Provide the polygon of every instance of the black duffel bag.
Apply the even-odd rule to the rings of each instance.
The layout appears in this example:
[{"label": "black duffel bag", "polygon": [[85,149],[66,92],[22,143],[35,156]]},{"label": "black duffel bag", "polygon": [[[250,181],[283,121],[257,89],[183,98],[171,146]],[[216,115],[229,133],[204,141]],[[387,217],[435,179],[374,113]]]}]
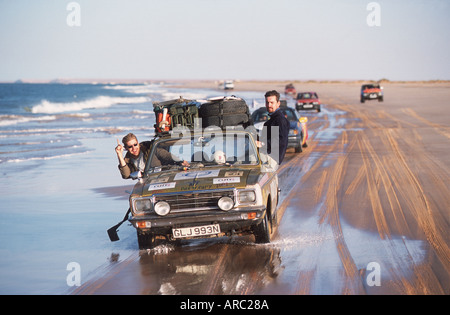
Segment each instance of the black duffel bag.
[{"label": "black duffel bag", "polygon": [[228,126],[237,126],[241,125],[245,128],[248,126],[253,124],[248,106],[243,99],[234,97],[226,97],[210,100],[206,103],[202,104],[199,110],[199,115],[202,119],[202,127],[205,128],[213,126],[219,127],[223,129]]}]

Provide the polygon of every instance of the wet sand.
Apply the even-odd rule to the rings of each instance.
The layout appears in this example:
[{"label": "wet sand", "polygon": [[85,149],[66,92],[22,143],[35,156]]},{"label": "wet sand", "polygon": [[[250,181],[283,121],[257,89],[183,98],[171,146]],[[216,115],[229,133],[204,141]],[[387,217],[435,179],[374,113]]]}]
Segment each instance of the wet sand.
[{"label": "wet sand", "polygon": [[[297,83],[297,91],[317,91],[324,105],[321,113],[303,112],[309,119],[310,139],[303,153],[288,152],[287,159],[279,170],[280,186],[282,190],[278,228],[272,244],[255,246],[251,237],[185,241],[175,244],[163,244],[150,251],[137,251],[128,256],[111,259],[101,275],[88,281],[71,293],[78,294],[370,294],[450,294],[450,168],[449,163],[450,145],[450,84],[390,83],[384,85],[385,102],[368,101],[362,105],[359,101],[359,83]],[[238,82],[232,94],[239,95],[239,91],[265,91],[271,89],[284,90],[285,82]],[[216,83],[211,81],[190,82],[188,87],[216,88]],[[125,188],[111,188],[97,191],[112,197],[130,186],[128,182]]]}]

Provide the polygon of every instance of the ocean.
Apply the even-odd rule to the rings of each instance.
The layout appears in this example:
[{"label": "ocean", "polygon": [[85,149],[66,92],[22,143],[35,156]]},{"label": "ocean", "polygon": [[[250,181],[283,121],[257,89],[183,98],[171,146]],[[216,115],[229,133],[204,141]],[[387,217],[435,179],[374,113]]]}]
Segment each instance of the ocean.
[{"label": "ocean", "polygon": [[106,230],[121,220],[128,207],[126,190],[133,185],[132,181],[122,179],[117,168],[118,161],[114,149],[118,140],[130,132],[134,132],[140,141],[150,140],[154,135],[155,116],[153,110],[152,101],[163,101],[180,97],[191,99],[204,99],[221,95],[234,95],[244,98],[248,104],[263,103],[263,94],[259,92],[232,92],[215,89],[192,89],[162,84],[34,84],[13,83],[0,85],[0,193],[0,294],[66,294],[73,289],[70,279],[72,262],[79,265],[83,282],[108,268],[111,263],[126,258],[132,253],[138,251],[135,229],[125,223],[121,226],[119,234],[121,241],[113,243],[109,241]]}]

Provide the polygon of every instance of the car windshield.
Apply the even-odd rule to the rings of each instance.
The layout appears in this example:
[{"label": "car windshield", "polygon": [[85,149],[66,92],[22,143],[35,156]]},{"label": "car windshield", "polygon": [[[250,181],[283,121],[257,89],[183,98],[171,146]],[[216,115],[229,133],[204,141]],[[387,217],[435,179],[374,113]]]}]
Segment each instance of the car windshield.
[{"label": "car windshield", "polygon": [[307,99],[318,98],[317,94],[315,93],[299,93],[297,99]]},{"label": "car windshield", "polygon": [[380,88],[379,85],[367,85],[363,86],[363,89],[378,89]]},{"label": "car windshield", "polygon": [[[252,116],[254,123],[263,122],[264,122],[270,119],[270,117],[267,110],[263,109],[265,110],[258,110],[254,112]],[[294,109],[286,107],[280,107],[281,110],[285,113],[285,117],[290,121],[298,121],[299,118],[296,113]]]},{"label": "car windshield", "polygon": [[282,109],[285,114],[286,118],[290,121],[298,121],[299,118],[297,116],[294,110],[290,108],[284,108],[286,109]]},{"label": "car windshield", "polygon": [[252,114],[252,118],[254,122],[254,123],[263,122],[267,121],[270,118],[267,110],[264,108],[265,109],[257,110]]},{"label": "car windshield", "polygon": [[172,138],[158,142],[153,148],[149,159],[148,168],[151,169],[159,167],[163,169],[169,169],[179,167],[183,161],[189,162],[190,168],[222,165],[257,164],[259,163],[257,152],[253,142],[250,138],[250,135],[246,133],[223,133],[219,132],[217,133],[205,134],[179,138]]}]

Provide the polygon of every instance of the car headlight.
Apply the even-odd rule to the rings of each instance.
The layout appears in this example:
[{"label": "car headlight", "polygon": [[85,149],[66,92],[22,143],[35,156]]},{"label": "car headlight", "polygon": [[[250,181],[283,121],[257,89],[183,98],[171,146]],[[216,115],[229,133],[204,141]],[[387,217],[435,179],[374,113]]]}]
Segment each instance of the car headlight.
[{"label": "car headlight", "polygon": [[167,202],[163,201],[159,201],[161,202],[156,203],[154,207],[154,210],[158,215],[163,216],[167,215],[170,211],[170,206]]},{"label": "car headlight", "polygon": [[256,200],[256,195],[254,191],[240,191],[238,197],[238,198],[240,204],[247,203],[254,203]]},{"label": "car headlight", "polygon": [[137,213],[139,213],[150,210],[151,208],[151,200],[147,198],[143,198],[141,199],[135,199],[133,203],[134,207],[134,211]]},{"label": "car headlight", "polygon": [[234,206],[234,202],[232,198],[226,196],[219,198],[218,204],[219,208],[224,211],[228,211],[231,210]]}]

